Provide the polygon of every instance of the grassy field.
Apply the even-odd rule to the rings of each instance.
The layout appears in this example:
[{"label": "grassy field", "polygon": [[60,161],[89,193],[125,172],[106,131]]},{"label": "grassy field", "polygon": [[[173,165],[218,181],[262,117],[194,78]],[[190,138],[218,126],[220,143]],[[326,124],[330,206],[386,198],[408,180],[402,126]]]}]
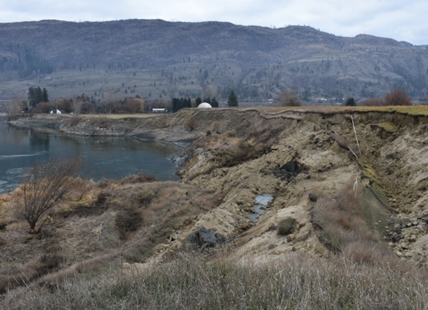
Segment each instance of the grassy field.
[{"label": "grassy field", "polygon": [[287,111],[306,112],[334,113],[367,112],[397,113],[410,115],[415,116],[421,115],[422,116],[428,116],[428,106],[381,106],[377,107],[363,106],[348,107],[344,106],[301,106],[299,107],[263,107],[259,109],[268,112],[283,112]]}]

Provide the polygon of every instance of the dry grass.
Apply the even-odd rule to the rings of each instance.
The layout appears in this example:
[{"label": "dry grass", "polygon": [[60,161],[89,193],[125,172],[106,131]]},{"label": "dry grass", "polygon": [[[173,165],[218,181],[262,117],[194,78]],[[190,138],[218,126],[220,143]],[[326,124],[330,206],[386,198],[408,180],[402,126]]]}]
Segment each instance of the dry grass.
[{"label": "dry grass", "polygon": [[239,263],[222,260],[211,263],[203,263],[193,258],[186,258],[147,269],[140,274],[125,274],[118,270],[112,270],[90,280],[83,278],[66,279],[51,286],[48,294],[43,287],[33,289],[19,305],[24,309],[153,309],[383,309],[425,309],[428,302],[428,276],[426,272],[409,265],[400,268],[381,263],[374,266],[368,266],[337,258],[330,261],[294,254],[275,261],[254,263],[250,261]]},{"label": "dry grass", "polygon": [[0,270],[0,294],[2,294],[9,290],[22,285],[27,285],[46,274],[58,269],[62,261],[62,256],[55,253],[45,253],[38,258],[31,260],[25,264],[15,264],[5,269]]},{"label": "dry grass", "polygon": [[142,173],[137,173],[139,174],[133,174],[126,177],[120,180],[118,184],[122,185],[126,184],[139,183],[152,182],[156,181],[155,177],[154,176],[146,175]]},{"label": "dry grass", "polygon": [[160,115],[152,114],[80,114],[80,117],[85,118],[102,118],[115,119],[134,118],[150,118],[159,116]]},{"label": "dry grass", "polygon": [[259,108],[259,110],[272,113],[285,112],[289,111],[304,112],[327,113],[336,113],[365,112],[371,112],[394,113],[403,114],[416,116],[417,115],[424,116],[428,116],[428,106],[357,106],[353,107],[337,106],[302,106],[297,108],[295,107],[281,107],[263,108]]},{"label": "dry grass", "polygon": [[351,178],[334,196],[324,195],[318,198],[313,210],[313,219],[315,226],[319,228],[319,237],[321,242],[334,252],[340,252],[344,253],[348,256],[352,256],[352,249],[358,250],[359,248],[363,248],[368,252],[377,250],[382,251],[382,246],[377,243],[378,236],[370,230],[364,219],[362,204],[362,195],[364,187],[361,183],[358,187],[354,187],[354,181],[356,180]]},{"label": "dry grass", "polygon": [[69,125],[70,126],[72,126],[73,127],[77,125],[83,118],[79,115],[74,115],[70,118]]}]

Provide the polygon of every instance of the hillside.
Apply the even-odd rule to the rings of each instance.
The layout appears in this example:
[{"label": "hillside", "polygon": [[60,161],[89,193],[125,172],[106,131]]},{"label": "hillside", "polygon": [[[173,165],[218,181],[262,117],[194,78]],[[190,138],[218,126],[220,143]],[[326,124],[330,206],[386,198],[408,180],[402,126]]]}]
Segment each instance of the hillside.
[{"label": "hillside", "polygon": [[174,97],[214,96],[224,101],[232,88],[236,91],[241,101],[265,102],[269,98],[276,98],[279,92],[287,88],[296,89],[302,99],[315,103],[322,98],[337,98],[340,102],[343,97],[352,96],[357,98],[382,96],[392,88],[401,87],[415,98],[424,97],[426,93],[426,75],[428,68],[428,49],[407,43],[366,35],[359,35],[353,38],[334,36],[306,26],[291,26],[276,29],[252,26],[240,26],[222,22],[187,23],[156,20],[127,20],[104,22],[86,22],[80,23],[46,20],[38,22],[8,23],[0,24],[0,99],[9,100],[14,97],[25,98],[28,86],[39,86],[47,88],[52,97],[74,97],[83,93],[95,99],[105,100],[138,95],[146,99],[168,99]]},{"label": "hillside", "polygon": [[[0,197],[0,286],[4,302],[11,305],[26,300],[29,309],[33,300],[46,306],[66,302],[77,307],[104,307],[97,303],[107,299],[114,303],[149,304],[155,297],[180,288],[186,291],[190,274],[201,271],[194,289],[212,290],[233,298],[212,303],[233,302],[237,292],[233,288],[212,285],[209,278],[220,273],[216,283],[232,283],[244,268],[263,274],[274,268],[273,278],[292,267],[291,275],[274,285],[294,280],[299,270],[313,270],[315,276],[332,277],[327,284],[320,279],[315,286],[313,306],[329,295],[333,304],[372,308],[381,303],[387,309],[408,309],[426,303],[428,277],[424,269],[428,262],[427,153],[427,110],[420,107],[406,107],[402,109],[328,108],[298,109],[243,109],[183,110],[178,113],[144,118],[105,119],[95,122],[89,117],[53,116],[15,119],[13,124],[57,128],[64,133],[83,134],[94,126],[93,134],[148,135],[164,141],[177,141],[184,134],[197,140],[178,157],[180,181],[157,182],[142,176],[131,176],[119,181],[82,182],[77,192],[51,214],[47,225],[39,235],[29,235],[26,223],[15,215],[12,206],[22,198],[22,189]],[[143,301],[121,294],[136,286],[128,281],[143,281],[136,274],[160,281]],[[262,297],[278,305],[285,301],[278,294],[273,297]],[[175,301],[160,296],[156,308]],[[77,289],[89,285],[91,294],[81,300],[75,296],[87,295],[87,291]],[[341,280],[345,284],[339,299],[335,293]],[[36,297],[38,290],[54,292],[46,297]],[[183,257],[189,259],[185,266],[179,264]],[[206,260],[215,265],[200,266]],[[73,279],[81,280],[74,286],[70,284]],[[193,306],[203,301],[189,300]],[[189,294],[175,296],[179,301]],[[173,287],[169,284],[183,279]],[[265,205],[256,208],[257,201]],[[158,287],[167,284],[163,292]],[[415,294],[402,294],[411,290]]]}]

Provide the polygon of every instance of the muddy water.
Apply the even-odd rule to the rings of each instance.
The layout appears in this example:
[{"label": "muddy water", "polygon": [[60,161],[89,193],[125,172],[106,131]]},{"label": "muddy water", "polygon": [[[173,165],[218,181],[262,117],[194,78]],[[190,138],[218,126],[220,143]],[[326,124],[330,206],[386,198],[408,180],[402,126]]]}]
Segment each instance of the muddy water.
[{"label": "muddy water", "polygon": [[268,204],[272,201],[273,197],[272,195],[268,194],[264,194],[262,195],[257,195],[255,199],[257,204],[252,207],[251,210],[255,213],[253,213],[249,215],[248,216],[251,221],[256,222],[259,216],[265,211]]},{"label": "muddy water", "polygon": [[81,177],[97,180],[104,178],[118,179],[137,172],[155,176],[159,180],[175,180],[179,178],[175,175],[176,166],[170,159],[178,150],[177,146],[150,141],[139,141],[133,138],[115,137],[85,137],[43,133],[28,129],[20,129],[8,126],[5,122],[0,122],[0,194],[13,189],[19,184],[22,173],[25,169],[37,163],[45,163],[57,157],[64,158],[72,158],[79,155],[84,161],[84,167],[81,173]]}]

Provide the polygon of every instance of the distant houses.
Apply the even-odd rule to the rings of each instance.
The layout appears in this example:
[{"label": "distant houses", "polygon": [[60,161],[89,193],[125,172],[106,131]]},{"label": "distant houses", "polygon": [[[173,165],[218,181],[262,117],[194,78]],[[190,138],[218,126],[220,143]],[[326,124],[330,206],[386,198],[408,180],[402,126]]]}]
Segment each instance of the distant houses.
[{"label": "distant houses", "polygon": [[152,113],[164,113],[168,112],[168,110],[164,108],[152,108]]}]

